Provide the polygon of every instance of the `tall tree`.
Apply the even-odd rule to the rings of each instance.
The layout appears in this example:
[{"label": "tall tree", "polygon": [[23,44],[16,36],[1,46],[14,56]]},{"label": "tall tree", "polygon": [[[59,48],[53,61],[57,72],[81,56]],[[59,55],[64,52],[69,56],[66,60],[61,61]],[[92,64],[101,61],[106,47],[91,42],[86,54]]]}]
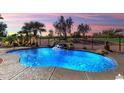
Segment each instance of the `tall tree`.
[{"label": "tall tree", "polygon": [[[19,33],[22,37],[23,35],[25,36],[25,40],[23,40],[23,43],[26,43],[30,42],[31,44],[31,37],[29,37],[29,34],[31,34],[31,27],[30,23],[24,23],[24,26],[22,26],[22,29]],[[25,34],[26,35],[24,35],[24,34]]]},{"label": "tall tree", "polygon": [[25,23],[23,27],[22,26],[22,31],[24,31],[28,36],[28,33],[33,33],[33,37],[35,38],[35,44],[37,44],[38,43],[37,38],[38,40],[37,36],[38,38],[38,31],[41,35],[41,32],[47,31],[45,29],[45,25],[42,23],[36,21],[32,21],[28,23]]},{"label": "tall tree", "polygon": [[6,30],[7,26],[8,25],[2,22],[0,22],[0,36],[6,36],[7,34]]},{"label": "tall tree", "polygon": [[56,21],[53,25],[55,29],[55,33],[60,37],[61,36],[61,32],[59,30],[59,23]]},{"label": "tall tree", "polygon": [[67,20],[66,18],[66,29],[68,33],[71,33],[71,29],[74,22],[73,21],[71,17],[70,16]]},{"label": "tall tree", "polygon": [[84,36],[82,37],[85,37],[85,34],[89,32],[91,29],[89,25],[88,24],[84,24],[83,23],[79,24],[77,29],[79,33],[80,33]]},{"label": "tall tree", "polygon": [[57,21],[53,24],[54,28],[55,26],[56,32],[59,36],[63,36],[66,41],[67,35],[67,33],[71,33],[71,28],[73,24],[72,18],[70,17],[66,19],[65,20],[64,16],[59,16],[61,17],[57,20],[59,21]]}]

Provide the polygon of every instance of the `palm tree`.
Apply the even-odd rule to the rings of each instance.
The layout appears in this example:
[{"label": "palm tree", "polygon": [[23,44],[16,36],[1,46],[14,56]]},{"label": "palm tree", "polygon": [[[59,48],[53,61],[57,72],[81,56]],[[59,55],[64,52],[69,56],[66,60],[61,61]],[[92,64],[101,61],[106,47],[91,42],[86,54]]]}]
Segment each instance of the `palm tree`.
[{"label": "palm tree", "polygon": [[6,36],[7,34],[6,30],[7,26],[5,23],[1,22],[0,23],[0,36]]},{"label": "palm tree", "polygon": [[22,31],[19,32],[22,37],[24,34],[25,38],[25,42],[23,39],[24,42],[23,43],[27,44],[29,41],[31,45],[31,37],[29,37],[29,34],[31,34],[31,27],[30,23],[24,23],[24,26],[22,26]]},{"label": "palm tree", "polygon": [[64,17],[65,16],[60,16],[59,23],[59,29],[62,34],[63,34],[64,38],[65,40],[67,36],[66,31],[66,21]]},{"label": "palm tree", "polygon": [[66,22],[67,28],[66,28],[68,33],[71,33],[71,29],[74,22],[73,21],[71,17],[70,16],[67,20],[66,18]]},{"label": "palm tree", "polygon": [[59,23],[57,22],[56,21],[53,25],[55,29],[55,33],[60,37],[61,36],[61,32],[59,30]]},{"label": "palm tree", "polygon": [[54,23],[53,26],[55,27],[56,31],[56,32],[60,37],[63,36],[66,41],[67,38],[67,33],[71,33],[71,29],[73,22],[71,17],[70,17],[66,19],[62,16],[60,16],[59,20]]},{"label": "palm tree", "polygon": [[79,33],[80,33],[84,36],[82,37],[85,37],[85,34],[89,32],[91,29],[89,25],[88,24],[84,24],[83,23],[79,24],[77,29]]},{"label": "palm tree", "polygon": [[[22,26],[22,30],[26,33],[27,36],[29,32],[30,33],[33,33],[33,37],[35,38],[35,44],[38,45],[38,40],[37,42],[38,37],[37,36],[39,31],[40,35],[42,31],[43,32],[46,31],[44,27],[46,26],[42,23],[35,21],[34,22],[32,21],[28,23],[25,23],[23,27]],[[34,44],[34,39],[33,42]]]},{"label": "palm tree", "polygon": [[34,35],[34,36],[38,36],[37,35],[39,31],[40,33],[46,31],[44,28],[46,26],[44,24],[36,21],[36,22],[31,21],[29,24],[30,24],[30,28]]}]

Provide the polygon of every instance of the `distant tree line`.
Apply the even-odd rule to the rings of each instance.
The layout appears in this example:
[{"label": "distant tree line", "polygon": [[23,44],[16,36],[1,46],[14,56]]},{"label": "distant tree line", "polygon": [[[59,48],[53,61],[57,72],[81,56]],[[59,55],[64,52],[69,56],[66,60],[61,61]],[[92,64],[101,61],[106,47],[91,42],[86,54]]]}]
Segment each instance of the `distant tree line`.
[{"label": "distant tree line", "polygon": [[[38,39],[42,37],[42,32],[46,32],[45,24],[42,23],[37,21],[30,21],[32,22],[28,22],[24,23],[24,24],[21,29],[21,31],[20,31],[16,34],[14,35],[17,36],[18,40],[17,39],[16,42],[19,41],[17,42],[21,45],[33,45],[37,46],[38,44]],[[56,33],[58,38],[63,40],[67,40],[68,35],[73,36],[71,37],[76,36],[76,37],[79,35],[75,34],[72,34],[72,28],[74,24],[74,23],[71,17],[65,18],[64,16],[60,16],[57,21],[53,23],[53,25],[55,29],[55,33]],[[79,36],[85,37],[85,34],[89,32],[91,29],[89,25],[88,24],[84,24],[82,23],[78,25],[77,30],[77,32],[81,35]],[[48,36],[46,37],[54,37],[54,31],[52,30],[47,31],[49,32]]]},{"label": "distant tree line", "polygon": [[[107,29],[109,30],[104,30],[100,32],[95,33],[94,32],[93,37],[100,37],[98,38],[103,37],[109,37],[107,38],[111,37],[109,38],[118,37],[123,37],[124,31],[124,29]],[[122,33],[123,33],[123,34],[122,35]]]},{"label": "distant tree line", "polygon": [[[42,36],[42,32],[46,32],[46,29],[45,24],[37,21],[32,21],[28,22],[25,22],[21,29],[21,31],[18,31],[16,34],[9,36],[8,37],[3,39],[3,41],[10,41],[11,44],[14,44],[15,43],[19,45],[29,46],[30,45],[38,46],[38,40],[41,40]],[[92,30],[91,29],[90,25],[82,23],[78,25],[76,31],[72,33],[73,28],[74,24],[74,22],[72,18],[71,17],[65,18],[64,16],[60,16],[53,24],[53,26],[55,29],[55,31],[51,29],[48,31],[49,33],[47,37],[51,38],[54,37],[54,31],[55,33],[59,39],[60,40],[64,40],[66,41],[68,37],[69,36],[75,38],[80,38],[78,37],[84,38],[86,37],[86,33],[87,33]],[[122,29],[107,29],[109,30],[104,30],[101,32],[95,33],[94,32],[93,37],[115,37],[120,36],[122,35],[118,33],[120,33],[124,30]],[[5,37],[7,36],[6,27],[7,29],[7,24],[6,24],[2,22],[0,22],[0,37]]]}]

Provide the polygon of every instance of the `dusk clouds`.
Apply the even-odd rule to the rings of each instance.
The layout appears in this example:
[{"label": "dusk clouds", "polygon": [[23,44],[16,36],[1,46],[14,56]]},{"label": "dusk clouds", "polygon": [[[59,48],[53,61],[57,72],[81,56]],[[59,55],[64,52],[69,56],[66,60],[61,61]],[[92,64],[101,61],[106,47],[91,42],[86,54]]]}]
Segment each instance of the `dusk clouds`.
[{"label": "dusk clouds", "polygon": [[25,22],[34,21],[38,21],[44,23],[46,26],[47,30],[52,29],[54,30],[53,23],[57,20],[59,16],[63,15],[63,16],[67,17],[71,16],[74,22],[74,27],[75,29],[73,30],[76,30],[77,25],[81,23],[89,24],[90,25],[92,29],[92,30],[91,34],[92,33],[104,30],[104,29],[117,28],[124,28],[124,14],[118,13],[119,14],[105,13],[99,13],[101,14],[97,13],[4,13],[1,15],[5,18],[4,19],[8,26],[8,29],[7,29],[9,33],[14,33],[21,30],[21,28]]}]

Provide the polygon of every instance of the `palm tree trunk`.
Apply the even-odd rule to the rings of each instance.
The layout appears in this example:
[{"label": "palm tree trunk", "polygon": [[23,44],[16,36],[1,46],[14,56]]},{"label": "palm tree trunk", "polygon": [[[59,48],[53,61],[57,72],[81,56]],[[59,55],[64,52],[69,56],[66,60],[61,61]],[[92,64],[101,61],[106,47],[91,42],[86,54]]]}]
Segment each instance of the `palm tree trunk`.
[{"label": "palm tree trunk", "polygon": [[85,33],[83,33],[83,38],[85,38]]},{"label": "palm tree trunk", "polygon": [[38,37],[36,35],[35,40],[35,45],[38,46]]},{"label": "palm tree trunk", "polygon": [[58,33],[59,42],[60,42],[61,34],[62,33]]},{"label": "palm tree trunk", "polygon": [[67,34],[65,30],[64,35],[64,39],[67,40]]},{"label": "palm tree trunk", "polygon": [[30,40],[29,43],[30,41],[29,45],[31,45],[31,34],[30,36]]}]

